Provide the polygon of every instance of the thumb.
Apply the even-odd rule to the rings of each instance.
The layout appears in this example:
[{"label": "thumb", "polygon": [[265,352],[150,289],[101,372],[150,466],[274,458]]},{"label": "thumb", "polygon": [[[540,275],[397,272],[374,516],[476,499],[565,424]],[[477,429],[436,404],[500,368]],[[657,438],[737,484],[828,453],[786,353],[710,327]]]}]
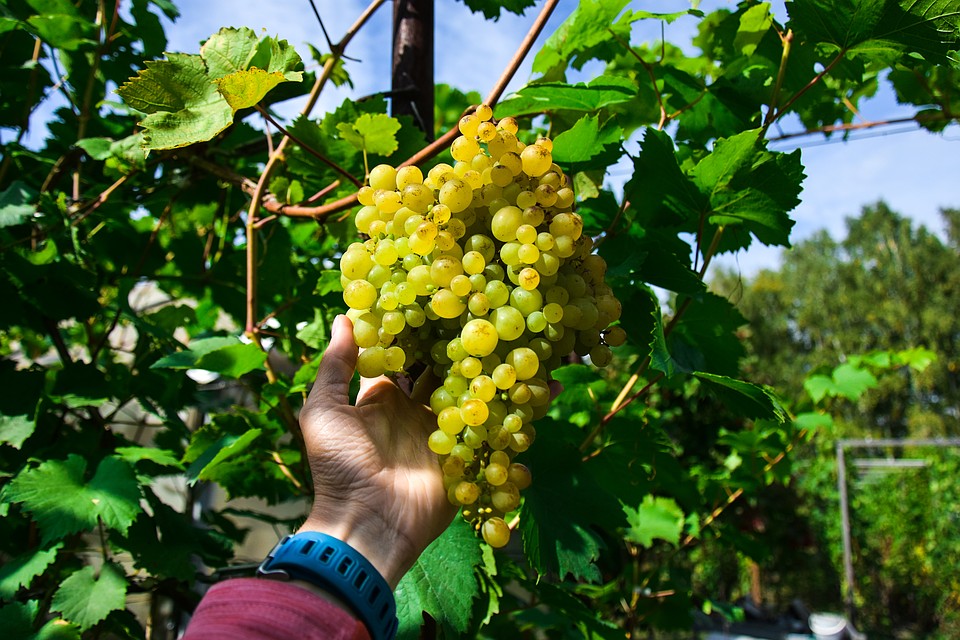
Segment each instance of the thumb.
[{"label": "thumb", "polygon": [[349,385],[355,371],[358,354],[358,348],[354,341],[351,321],[344,315],[338,315],[333,322],[330,342],[322,357],[318,370],[317,377],[308,399],[309,405],[321,401],[343,405],[349,403]]}]

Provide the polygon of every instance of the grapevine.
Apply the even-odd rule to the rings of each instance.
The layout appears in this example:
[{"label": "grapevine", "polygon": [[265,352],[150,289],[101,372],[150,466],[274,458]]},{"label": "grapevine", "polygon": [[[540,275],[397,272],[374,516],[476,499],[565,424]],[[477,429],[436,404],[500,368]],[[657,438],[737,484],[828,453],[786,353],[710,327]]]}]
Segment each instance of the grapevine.
[{"label": "grapevine", "polygon": [[596,366],[605,366],[611,359],[610,347],[624,343],[624,330],[609,325],[620,318],[621,305],[604,281],[605,261],[593,252],[593,238],[584,234],[582,218],[571,210],[576,198],[566,176],[552,160],[552,141],[544,136],[528,146],[517,138],[517,121],[509,116],[494,123],[490,106],[481,105],[458,122],[459,134],[449,148],[456,165],[438,164],[424,175],[419,167],[379,165],[370,170],[368,184],[359,190],[355,227],[367,240],[350,244],[340,261],[345,301],[359,348],[358,371],[364,378],[405,371],[418,362],[426,362],[442,382],[430,396],[430,407],[437,416],[437,429],[429,436],[428,445],[439,457],[448,498],[492,547],[503,547],[511,538],[505,516],[519,507],[520,492],[532,483],[530,469],[513,459],[528,448],[537,436],[532,422],[546,414],[551,400],[550,374],[570,352],[589,357]]}]

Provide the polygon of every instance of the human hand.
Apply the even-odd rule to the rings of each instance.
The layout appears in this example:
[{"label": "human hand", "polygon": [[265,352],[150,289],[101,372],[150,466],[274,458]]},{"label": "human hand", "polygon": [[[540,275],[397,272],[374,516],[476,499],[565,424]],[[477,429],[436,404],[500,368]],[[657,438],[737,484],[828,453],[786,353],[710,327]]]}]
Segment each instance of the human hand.
[{"label": "human hand", "polygon": [[314,507],[300,531],[318,531],[340,539],[356,549],[374,565],[393,589],[426,547],[445,530],[457,511],[448,501],[436,455],[427,447],[427,438],[436,427],[436,417],[429,408],[407,395],[388,378],[363,379],[355,406],[350,404],[349,387],[359,353],[353,339],[351,321],[345,316],[338,316],[333,323],[331,341],[323,356],[314,385],[300,415],[300,424],[315,486]]}]

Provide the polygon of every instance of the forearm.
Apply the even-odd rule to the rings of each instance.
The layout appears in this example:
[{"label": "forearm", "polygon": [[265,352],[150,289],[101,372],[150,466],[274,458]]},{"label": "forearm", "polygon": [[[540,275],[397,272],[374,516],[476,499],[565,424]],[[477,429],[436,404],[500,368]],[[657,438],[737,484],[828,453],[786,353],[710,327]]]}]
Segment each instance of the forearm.
[{"label": "forearm", "polygon": [[206,594],[194,614],[184,636],[184,640],[209,640],[217,638],[236,640],[287,640],[291,638],[338,640],[371,640],[365,625],[345,609],[326,597],[297,584],[258,578],[235,578],[215,585]]}]

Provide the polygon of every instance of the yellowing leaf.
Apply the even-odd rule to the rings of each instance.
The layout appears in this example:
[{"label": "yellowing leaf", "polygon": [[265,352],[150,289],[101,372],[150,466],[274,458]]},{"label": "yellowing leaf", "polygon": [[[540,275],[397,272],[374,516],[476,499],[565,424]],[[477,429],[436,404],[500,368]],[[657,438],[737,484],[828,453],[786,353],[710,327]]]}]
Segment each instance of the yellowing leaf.
[{"label": "yellowing leaf", "polygon": [[253,68],[252,69],[237,71],[214,81],[220,93],[231,107],[236,110],[252,107],[265,97],[268,92],[280,83],[286,80],[281,72],[269,73],[261,69]]}]

